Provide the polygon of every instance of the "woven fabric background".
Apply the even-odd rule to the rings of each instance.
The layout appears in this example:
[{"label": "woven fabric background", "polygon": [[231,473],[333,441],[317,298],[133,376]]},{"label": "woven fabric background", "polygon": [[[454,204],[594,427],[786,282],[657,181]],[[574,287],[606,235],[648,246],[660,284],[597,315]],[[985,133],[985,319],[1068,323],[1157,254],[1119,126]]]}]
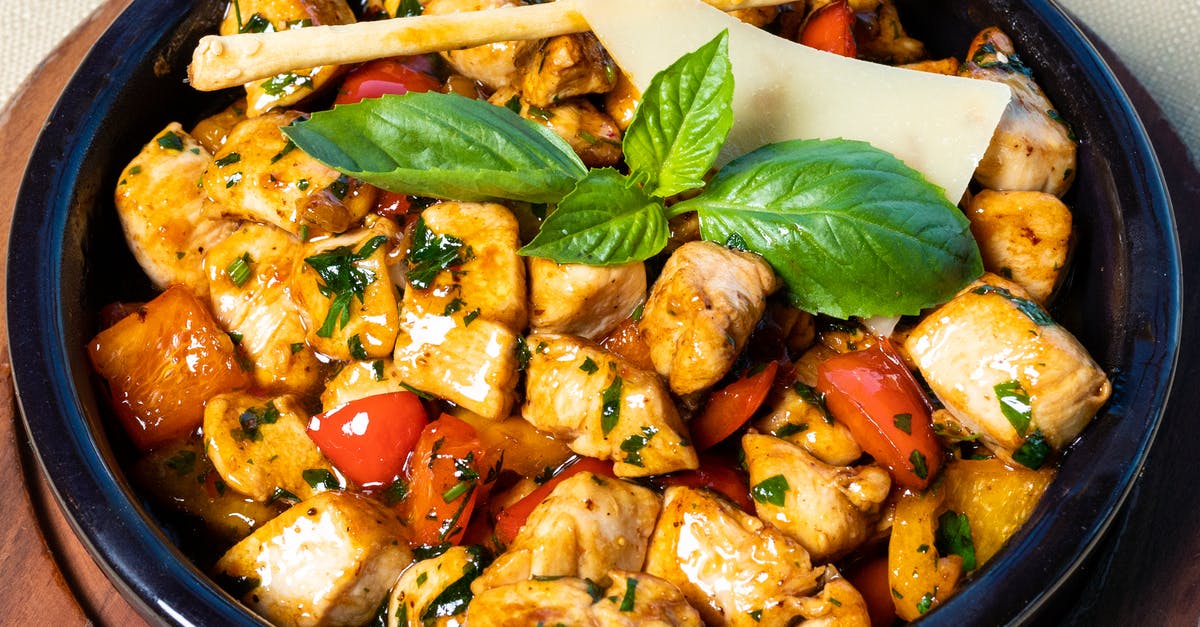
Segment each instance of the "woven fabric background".
[{"label": "woven fabric background", "polygon": [[[1112,0],[1059,0],[1060,4],[1075,14],[1110,45],[1156,98],[1191,149],[1193,157],[1200,163],[1200,61],[1200,0],[1167,3]],[[43,0],[36,2],[0,0],[0,103],[7,103],[24,79],[46,55],[104,0]]]}]

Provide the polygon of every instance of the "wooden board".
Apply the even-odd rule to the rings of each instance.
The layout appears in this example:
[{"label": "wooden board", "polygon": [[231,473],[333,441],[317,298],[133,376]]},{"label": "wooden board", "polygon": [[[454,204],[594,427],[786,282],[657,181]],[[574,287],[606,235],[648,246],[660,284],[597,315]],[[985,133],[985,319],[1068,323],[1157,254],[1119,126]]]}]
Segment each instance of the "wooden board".
[{"label": "wooden board", "polygon": [[[1053,605],[1045,624],[1119,625],[1124,624],[1195,624],[1200,612],[1200,520],[1200,490],[1179,490],[1179,479],[1190,476],[1194,452],[1200,449],[1200,424],[1189,409],[1200,403],[1200,388],[1189,383],[1200,375],[1200,342],[1193,336],[1200,327],[1200,298],[1186,300],[1183,350],[1171,407],[1143,475],[1119,521],[1094,558]],[[0,314],[0,477],[0,502],[4,503],[6,523],[0,533],[0,571],[7,579],[0,588],[0,621],[6,624],[75,625],[93,622],[103,625],[137,626],[146,624],[115,589],[76,538],[42,476],[16,412],[11,384],[5,320]],[[0,115],[0,258],[5,258],[12,209],[28,153],[59,92],[87,50],[130,0],[109,0],[57,50],[16,94],[10,107]],[[1162,160],[1179,219],[1181,247],[1185,263],[1200,257],[1200,175],[1188,159],[1184,146],[1151,99],[1109,51],[1104,51],[1138,106]],[[1200,288],[1193,261],[1191,273],[1185,269],[1194,295]],[[0,293],[5,278],[0,272]]]}]

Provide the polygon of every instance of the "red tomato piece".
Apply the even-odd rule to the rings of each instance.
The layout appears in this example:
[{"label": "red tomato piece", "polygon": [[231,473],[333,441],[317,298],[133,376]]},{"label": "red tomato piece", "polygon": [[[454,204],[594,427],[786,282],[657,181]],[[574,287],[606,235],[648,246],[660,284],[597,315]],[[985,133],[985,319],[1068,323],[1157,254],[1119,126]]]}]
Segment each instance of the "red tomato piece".
[{"label": "red tomato piece", "polygon": [[381,59],[363,64],[350,72],[347,76],[338,92],[334,105],[341,104],[355,103],[368,98],[377,98],[383,95],[433,91],[440,89],[442,83],[431,75],[408,66],[401,59]]},{"label": "red tomato piece", "polygon": [[382,190],[377,196],[375,204],[373,209],[374,213],[385,216],[397,218],[406,218],[411,206],[411,202],[408,195],[404,194]]},{"label": "red tomato piece", "polygon": [[817,49],[852,58],[856,56],[857,48],[853,33],[854,13],[845,0],[837,0],[811,13],[799,36],[799,43]]},{"label": "red tomato piece", "polygon": [[711,394],[702,412],[689,423],[692,445],[699,451],[705,450],[729,437],[750,419],[765,400],[774,382],[779,366],[778,362],[771,362],[757,372],[753,372],[717,391]]},{"label": "red tomato piece", "polygon": [[942,461],[942,449],[932,429],[929,401],[911,373],[886,339],[867,349],[838,355],[819,363],[817,391],[824,395],[826,405],[833,417],[845,424],[863,449],[890,470],[894,480],[904,487],[923,490],[936,475]]},{"label": "red tomato piece", "polygon": [[889,572],[887,556],[883,555],[858,564],[848,572],[847,579],[863,597],[866,603],[872,627],[891,627],[895,622],[897,617],[889,580]]},{"label": "red tomato piece", "polygon": [[679,472],[662,477],[660,483],[665,486],[684,486],[710,489],[722,495],[747,512],[754,513],[754,505],[750,495],[747,478],[734,467],[728,458],[711,455],[701,455],[699,469]]},{"label": "red tomato piece", "polygon": [[307,432],[319,448],[344,475],[359,485],[368,486],[383,484],[393,481],[402,471],[405,463],[428,420],[420,398],[411,392],[401,391],[370,396],[354,400],[310,419]]},{"label": "red tomato piece", "polygon": [[428,424],[421,433],[408,463],[407,474],[410,492],[401,506],[408,519],[412,545],[417,546],[460,543],[484,485],[490,466],[475,428],[459,419],[443,413],[440,418]]},{"label": "red tomato piece", "polygon": [[563,467],[552,477],[532,492],[499,513],[496,520],[495,535],[506,545],[511,543],[525,523],[530,514],[553,490],[556,486],[575,474],[586,471],[598,475],[615,478],[612,462],[588,457],[580,457],[569,465]]}]

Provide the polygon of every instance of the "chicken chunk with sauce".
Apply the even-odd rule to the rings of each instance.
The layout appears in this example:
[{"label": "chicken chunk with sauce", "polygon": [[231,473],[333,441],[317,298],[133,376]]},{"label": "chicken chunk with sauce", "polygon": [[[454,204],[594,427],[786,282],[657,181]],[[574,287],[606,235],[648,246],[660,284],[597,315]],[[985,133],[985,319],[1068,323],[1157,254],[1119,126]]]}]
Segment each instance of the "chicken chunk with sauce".
[{"label": "chicken chunk with sauce", "polygon": [[971,44],[959,75],[1006,84],[1012,89],[1012,98],[975,173],[975,177],[985,188],[1002,190],[1041,191],[1062,197],[1074,179],[1076,164],[1076,142],[1071,130],[1033,78],[1030,71],[1020,60],[1009,37],[998,28],[990,27],[978,34]]},{"label": "chicken chunk with sauce", "polygon": [[[487,44],[470,48],[443,52],[441,55],[456,72],[480,83],[490,90],[496,90],[513,85],[518,78],[517,61],[525,49],[534,43],[526,41],[508,41]],[[489,9],[522,6],[520,0],[428,0],[424,5],[423,15],[443,15]]]},{"label": "chicken chunk with sauce", "polygon": [[710,242],[689,242],[676,250],[668,260],[652,289],[639,327],[651,350],[651,357],[658,372],[669,380],[671,391],[681,396],[706,389],[717,382],[726,374],[765,310],[767,296],[778,288],[780,284],[771,267],[759,256],[726,248]]},{"label": "chicken chunk with sauce", "polygon": [[751,484],[768,498],[755,498],[755,510],[757,515],[798,541],[816,561],[823,562],[838,558],[857,548],[869,539],[891,486],[889,472],[873,464],[857,467],[833,466],[816,459],[799,446],[770,435],[750,433],[741,439]]},{"label": "chicken chunk with sauce", "polygon": [[548,128],[564,139],[586,165],[595,168],[615,166],[622,158],[621,142],[622,136],[620,128],[610,114],[599,109],[584,98],[576,98],[562,101],[546,107],[538,107],[525,100],[516,89],[499,89],[489,98],[489,102],[498,106],[506,106],[523,117]]},{"label": "chicken chunk with sauce", "polygon": [[177,123],[172,122],[141,150],[122,172],[115,192],[115,203],[127,244],[140,266],[156,287],[162,290],[173,284],[185,284],[201,297],[207,295],[208,287],[202,266],[205,252],[220,242],[238,227],[235,221],[207,216],[203,211],[205,194],[196,184],[212,162],[212,156]]},{"label": "chicken chunk with sauce", "polygon": [[644,262],[635,262],[614,266],[593,266],[582,264],[560,264],[547,258],[529,257],[528,264],[530,292],[531,331],[538,332],[575,335],[594,341],[599,341],[633,313],[635,309],[645,301],[647,282]]},{"label": "chicken chunk with sauce", "polygon": [[454,546],[437,556],[419,561],[406,569],[392,589],[388,602],[387,627],[425,627],[435,620],[439,624],[449,624],[446,619],[450,616],[460,615],[471,600],[470,584],[481,572],[487,556],[484,550],[477,546]]},{"label": "chicken chunk with sauce", "polygon": [[205,210],[217,216],[272,224],[294,235],[345,232],[364,217],[374,202],[375,188],[345,176],[323,165],[296,147],[279,130],[301,117],[301,113],[280,111],[241,121],[228,135],[223,146],[203,173],[204,190],[214,203]]},{"label": "chicken chunk with sauce", "polygon": [[[219,28],[220,35],[287,30],[312,26],[346,24],[356,21],[353,13],[345,0],[233,0]],[[295,105],[321,90],[343,73],[343,66],[334,65],[293,70],[261,81],[245,84],[249,116],[257,116],[269,110]]]},{"label": "chicken chunk with sauce", "polygon": [[698,467],[698,458],[672,399],[656,374],[643,370],[591,343],[572,336],[533,333],[526,341],[530,355],[526,381],[526,400],[521,413],[534,426],[566,442],[571,449],[580,454],[614,461],[614,470],[618,476],[647,476]]},{"label": "chicken chunk with sauce", "polygon": [[210,299],[214,314],[224,327],[239,338],[238,346],[250,359],[256,384],[264,389],[304,395],[313,391],[320,385],[324,367],[306,343],[306,331],[290,292],[290,280],[301,246],[299,241],[284,231],[265,224],[244,223],[232,234],[206,254],[204,264],[208,277]]},{"label": "chicken chunk with sauce", "polygon": [[318,494],[295,505],[240,542],[223,555],[214,568],[217,580],[230,581],[241,602],[276,625],[291,626],[323,625],[352,627],[366,623],[387,597],[388,590],[412,560],[403,525],[396,514],[373,499],[353,493],[331,491]]},{"label": "chicken chunk with sauce", "polygon": [[612,89],[616,81],[616,66],[595,36],[589,32],[570,35],[563,35],[542,40],[529,47],[518,61],[520,78],[517,84],[524,98],[537,107],[546,107],[576,96],[606,93]]},{"label": "chicken chunk with sauce", "polygon": [[[296,398],[291,396],[271,398],[242,393],[227,393],[215,397],[206,403],[203,429],[206,453],[223,479],[229,487],[260,502],[266,502],[289,494],[304,500],[322,489],[345,486],[345,481],[338,478],[333,467],[306,432],[309,416]],[[315,476],[335,482],[338,486],[311,480]]]},{"label": "chicken chunk with sauce", "polygon": [[903,346],[939,400],[967,432],[979,435],[982,441],[1007,460],[1020,451],[1028,463],[1033,452],[1043,459],[1046,447],[1058,450],[1073,440],[1109,397],[1112,387],[1107,377],[1075,337],[1052,320],[1018,284],[987,273],[948,302],[927,315],[908,335]]},{"label": "chicken chunk with sauce", "polygon": [[808,553],[800,544],[777,529],[705,490],[686,487],[671,487],[666,490],[662,512],[653,532],[644,571],[673,583],[708,624],[756,627],[755,614],[792,597],[804,597],[819,589],[823,569],[813,569]]},{"label": "chicken chunk with sauce", "polygon": [[1072,232],[1072,215],[1066,205],[1054,195],[1035,191],[1005,191],[984,190],[970,199],[966,214],[971,223],[971,231],[978,243],[986,271],[1008,277],[1029,292],[1032,298],[1042,305],[1048,301],[1064,277],[1071,246]]},{"label": "chicken chunk with sauce", "polygon": [[557,577],[578,577],[598,581],[613,568],[633,571],[640,570],[645,559],[650,536],[659,513],[660,499],[652,490],[624,481],[581,472],[563,481],[535,508],[505,553],[501,554],[471,585],[476,595],[488,589],[536,578]]},{"label": "chicken chunk with sauce", "polygon": [[366,227],[339,236],[307,242],[295,261],[290,290],[306,329],[306,342],[318,352],[342,361],[385,358],[392,354],[400,328],[397,289],[390,280],[388,251],[398,234],[396,225],[387,219],[377,219]]}]

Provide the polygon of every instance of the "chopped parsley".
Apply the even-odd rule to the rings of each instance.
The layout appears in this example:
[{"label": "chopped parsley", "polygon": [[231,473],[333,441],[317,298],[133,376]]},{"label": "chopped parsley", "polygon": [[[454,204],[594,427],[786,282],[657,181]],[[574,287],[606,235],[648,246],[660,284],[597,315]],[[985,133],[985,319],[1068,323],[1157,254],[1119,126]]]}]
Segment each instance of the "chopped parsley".
[{"label": "chopped parsley", "polygon": [[312,88],[313,84],[311,77],[298,74],[291,72],[277,75],[263,82],[259,85],[263,92],[271,96],[289,95],[301,89]]},{"label": "chopped parsley", "polygon": [[383,500],[386,505],[391,506],[398,504],[406,498],[409,492],[409,485],[402,479],[398,478],[387,487],[382,494]]},{"label": "chopped parsley", "polygon": [[384,380],[385,376],[384,364],[383,360],[377,360],[372,363],[372,367],[371,365],[374,380],[378,382]]},{"label": "chopped parsley", "polygon": [[799,395],[801,399],[818,409],[826,423],[830,424],[834,424],[834,420],[827,408],[824,395],[817,393],[814,388],[798,381],[793,384],[793,390]]},{"label": "chopped parsley", "polygon": [[912,433],[912,415],[909,413],[901,413],[893,416],[893,423],[895,426],[906,434],[911,435]]},{"label": "chopped parsley", "polygon": [[469,554],[469,558],[463,569],[463,575],[444,589],[430,601],[419,617],[423,624],[436,624],[438,619],[457,615],[463,613],[473,598],[471,584],[483,571],[487,563],[487,554],[481,547],[471,546],[466,548]]},{"label": "chopped parsley", "polygon": [[301,500],[298,496],[291,492],[277,486],[270,496],[267,501],[268,505],[281,501],[292,504],[297,503]]},{"label": "chopped parsley", "polygon": [[453,236],[436,234],[428,228],[423,218],[418,218],[413,231],[411,248],[408,256],[409,270],[406,276],[409,282],[418,289],[426,289],[430,287],[438,273],[465,261],[463,253],[465,245],[462,240]]},{"label": "chopped parsley", "polygon": [[269,29],[273,30],[270,21],[260,13],[255,12],[245,23],[241,25],[238,32],[241,34],[250,33],[260,33],[265,32]]},{"label": "chopped parsley", "polygon": [[456,297],[446,305],[443,312],[443,316],[450,316],[459,311],[465,306],[465,302]]},{"label": "chopped parsley", "polygon": [[1011,380],[993,386],[1001,411],[1004,416],[1020,436],[1025,436],[1028,431],[1032,418],[1031,398],[1018,380]]},{"label": "chopped parsley", "polygon": [[175,471],[178,476],[184,476],[194,471],[197,458],[197,454],[191,450],[184,449],[178,452],[166,460],[165,465]]},{"label": "chopped parsley", "polygon": [[355,263],[366,259],[385,243],[388,238],[380,235],[367,240],[356,253],[349,246],[342,246],[317,255],[305,258],[305,262],[316,270],[322,282],[318,287],[322,294],[333,301],[322,325],[317,332],[318,336],[327,338],[332,336],[336,326],[344,327],[349,322],[351,298],[357,297],[360,302],[364,301],[365,288],[376,280],[375,273],[368,269],[360,267]]},{"label": "chopped parsley", "polygon": [[1053,326],[1055,322],[1038,304],[1031,300],[1014,295],[1006,288],[989,285],[982,285],[973,289],[972,293],[979,295],[994,294],[1000,295],[1011,302],[1038,326]]},{"label": "chopped parsley", "polygon": [[603,390],[602,396],[601,424],[603,433],[606,437],[618,423],[620,416],[620,406],[623,381],[619,375],[614,377],[613,381],[608,387]]},{"label": "chopped parsley", "polygon": [[785,438],[792,435],[806,431],[809,427],[808,423],[802,423],[798,424],[789,422],[781,426],[775,431],[774,436],[781,438]]},{"label": "chopped parsley", "polygon": [[318,491],[329,490],[337,490],[342,487],[339,481],[330,470],[322,468],[307,469],[302,472],[302,476],[305,482],[313,489]]},{"label": "chopped parsley", "polygon": [[227,155],[219,159],[214,162],[218,167],[222,167],[238,163],[241,161],[241,157],[240,153],[232,152]]},{"label": "chopped parsley", "polygon": [[161,136],[157,138],[157,142],[160,147],[166,150],[182,151],[183,147],[183,141],[181,137],[172,131],[168,131]]},{"label": "chopped parsley", "polygon": [[481,311],[478,307],[464,315],[463,319],[464,325],[468,326],[481,315]]},{"label": "chopped parsley", "polygon": [[237,287],[243,287],[249,280],[252,276],[252,271],[250,267],[252,260],[248,252],[244,253],[230,262],[226,268],[226,273],[232,283]]},{"label": "chopped parsley", "polygon": [[358,334],[348,337],[347,343],[348,351],[352,358],[359,360],[364,360],[368,358],[366,351]]},{"label": "chopped parsley", "polygon": [[244,438],[254,441],[262,440],[259,431],[260,426],[266,424],[273,424],[277,422],[280,416],[273,400],[268,402],[262,407],[249,407],[239,417],[239,421]]},{"label": "chopped parsley", "polygon": [[638,583],[637,579],[630,577],[626,577],[626,589],[620,605],[619,610],[623,612],[633,612],[636,601],[636,588]]},{"label": "chopped parsley", "polygon": [[924,481],[928,476],[928,470],[925,456],[918,450],[914,449],[910,455],[909,460],[913,466],[913,471],[916,476]]},{"label": "chopped parsley", "polygon": [[276,163],[289,153],[296,149],[296,144],[290,139],[288,139],[283,148],[270,159],[270,163],[272,164]]},{"label": "chopped parsley", "polygon": [[599,371],[599,367],[594,360],[593,361],[589,355],[589,357],[585,357],[585,359],[578,369],[590,375]]},{"label": "chopped parsley", "polygon": [[767,503],[782,507],[785,503],[786,494],[790,487],[785,476],[780,474],[768,478],[751,487],[751,494],[755,501],[762,503]]},{"label": "chopped parsley", "polygon": [[305,347],[305,342],[295,342],[290,344],[290,349],[292,354],[300,353]]},{"label": "chopped parsley", "polygon": [[1033,433],[1029,434],[1022,445],[1012,456],[1013,460],[1033,470],[1038,470],[1043,466],[1050,452],[1050,447],[1044,436],[1040,430],[1036,429]]},{"label": "chopped parsley", "polygon": [[964,572],[974,570],[976,566],[976,553],[968,518],[965,513],[961,514],[951,511],[946,511],[939,517],[935,543],[938,550],[942,555],[952,554],[959,555],[962,559],[962,565]]},{"label": "chopped parsley", "polygon": [[931,610],[935,600],[936,586],[934,594],[928,592],[923,595],[916,605],[916,608],[919,614],[925,614]]},{"label": "chopped parsley", "polygon": [[629,464],[640,467],[644,465],[641,456],[641,450],[647,445],[649,441],[659,431],[655,428],[650,426],[643,426],[641,434],[634,434],[629,436],[621,443],[620,448],[626,455],[623,461]]}]

